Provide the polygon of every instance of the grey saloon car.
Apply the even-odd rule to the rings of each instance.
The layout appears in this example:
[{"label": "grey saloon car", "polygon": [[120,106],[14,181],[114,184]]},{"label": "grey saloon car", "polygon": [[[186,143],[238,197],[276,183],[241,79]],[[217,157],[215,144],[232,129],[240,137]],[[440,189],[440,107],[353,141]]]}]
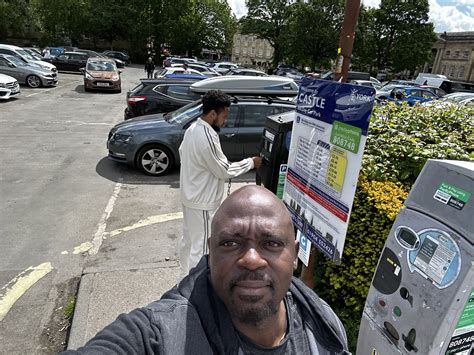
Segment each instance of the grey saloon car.
[{"label": "grey saloon car", "polygon": [[42,86],[54,86],[58,83],[57,73],[40,67],[40,66],[33,64],[29,64],[13,56],[0,54],[0,73],[8,75],[17,79],[20,84],[25,84],[33,88],[36,88]]},{"label": "grey saloon car", "polygon": [[[170,113],[141,116],[118,124],[111,129],[108,136],[107,147],[109,151],[108,157],[114,161],[126,163],[140,170],[146,174],[156,176],[164,175],[180,163],[178,150],[186,130],[202,113],[202,102],[198,100]],[[278,99],[256,98],[235,98],[224,126],[219,132],[222,148],[229,161],[237,161],[247,157],[258,155],[263,130],[267,116],[294,110],[296,106],[292,102]]]}]

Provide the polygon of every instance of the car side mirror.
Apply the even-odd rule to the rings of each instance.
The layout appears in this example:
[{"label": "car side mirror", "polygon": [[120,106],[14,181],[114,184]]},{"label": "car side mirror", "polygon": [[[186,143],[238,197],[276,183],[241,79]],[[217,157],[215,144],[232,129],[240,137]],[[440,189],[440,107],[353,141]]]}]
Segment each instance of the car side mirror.
[{"label": "car side mirror", "polygon": [[118,73],[121,74],[122,72],[122,70],[118,70]]},{"label": "car side mirror", "polygon": [[79,71],[84,74],[85,70],[84,66],[83,68],[80,68]]},{"label": "car side mirror", "polygon": [[8,62],[8,66],[11,68],[15,68],[16,66],[12,63]]}]

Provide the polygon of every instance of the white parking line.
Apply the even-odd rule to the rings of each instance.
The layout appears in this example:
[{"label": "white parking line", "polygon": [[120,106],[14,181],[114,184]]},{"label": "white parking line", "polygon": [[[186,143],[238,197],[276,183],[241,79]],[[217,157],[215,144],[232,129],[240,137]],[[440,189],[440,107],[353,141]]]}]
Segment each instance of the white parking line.
[{"label": "white parking line", "polygon": [[29,288],[46,275],[53,270],[52,266],[50,262],[46,262],[34,267],[30,267],[19,274],[0,290],[0,322],[1,322],[15,303]]},{"label": "white parking line", "polygon": [[139,221],[133,225],[114,230],[115,231],[107,232],[105,233],[106,237],[113,237],[122,233],[128,231],[147,226],[159,223],[161,223],[173,220],[182,219],[183,217],[183,212],[177,212],[175,213],[171,213],[159,215],[151,216]]},{"label": "white parking line", "polygon": [[102,243],[104,237],[106,226],[107,221],[110,215],[113,210],[114,206],[122,185],[119,181],[116,185],[103,214],[97,226],[97,230],[93,237],[92,241],[92,245],[88,251],[90,256],[91,255],[97,254]]}]

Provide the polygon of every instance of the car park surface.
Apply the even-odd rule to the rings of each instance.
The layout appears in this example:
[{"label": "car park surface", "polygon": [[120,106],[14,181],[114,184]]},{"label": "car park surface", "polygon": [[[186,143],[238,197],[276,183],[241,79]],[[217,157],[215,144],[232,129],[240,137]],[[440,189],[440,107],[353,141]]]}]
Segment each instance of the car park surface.
[{"label": "car park surface", "polygon": [[[185,130],[201,115],[201,102],[198,100],[176,111],[166,114],[158,114],[138,117],[118,124],[110,130],[107,141],[110,159],[122,163],[126,163],[149,175],[160,176],[169,173],[179,162],[178,148],[183,138]],[[258,98],[245,98],[239,97],[234,100],[224,127],[220,130],[219,134],[223,151],[229,160],[237,161],[246,157],[259,155],[260,143],[267,116],[285,112],[295,109],[295,105],[288,101],[276,99]]]}]

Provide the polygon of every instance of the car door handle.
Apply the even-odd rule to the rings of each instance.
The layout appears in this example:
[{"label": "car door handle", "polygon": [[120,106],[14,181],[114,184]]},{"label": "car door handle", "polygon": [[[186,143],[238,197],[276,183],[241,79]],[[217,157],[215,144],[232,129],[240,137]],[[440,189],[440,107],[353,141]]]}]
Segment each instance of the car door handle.
[{"label": "car door handle", "polygon": [[232,133],[230,134],[225,134],[226,139],[227,138],[231,138],[235,136],[236,135]]}]

